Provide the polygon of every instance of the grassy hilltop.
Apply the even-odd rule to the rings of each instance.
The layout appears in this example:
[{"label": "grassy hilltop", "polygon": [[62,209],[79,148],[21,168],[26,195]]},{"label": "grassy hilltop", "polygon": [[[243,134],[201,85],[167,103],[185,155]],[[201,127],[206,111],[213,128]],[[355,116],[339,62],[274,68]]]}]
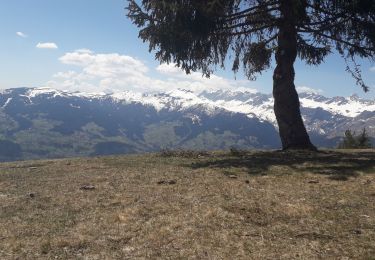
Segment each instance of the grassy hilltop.
[{"label": "grassy hilltop", "polygon": [[183,152],[130,156],[18,162],[0,164],[0,259],[312,259],[317,258],[354,259],[375,259],[375,151],[325,151],[318,153],[294,152],[249,152],[235,151],[211,153]]}]

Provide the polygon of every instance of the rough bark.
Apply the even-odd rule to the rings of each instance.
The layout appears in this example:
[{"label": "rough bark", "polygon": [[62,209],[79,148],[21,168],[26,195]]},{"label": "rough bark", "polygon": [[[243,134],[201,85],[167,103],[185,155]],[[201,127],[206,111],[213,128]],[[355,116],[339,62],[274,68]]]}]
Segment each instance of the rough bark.
[{"label": "rough bark", "polygon": [[303,149],[316,150],[316,149],[311,142],[303,122],[300,111],[300,104],[298,95],[295,88],[294,81],[295,76],[294,65],[297,54],[297,34],[294,22],[293,5],[293,0],[285,0],[281,2],[281,11],[283,16],[283,20],[280,24],[279,28],[278,43],[278,49],[275,55],[277,65],[274,72],[273,80],[274,111],[278,123],[280,136],[283,150],[290,149]]}]

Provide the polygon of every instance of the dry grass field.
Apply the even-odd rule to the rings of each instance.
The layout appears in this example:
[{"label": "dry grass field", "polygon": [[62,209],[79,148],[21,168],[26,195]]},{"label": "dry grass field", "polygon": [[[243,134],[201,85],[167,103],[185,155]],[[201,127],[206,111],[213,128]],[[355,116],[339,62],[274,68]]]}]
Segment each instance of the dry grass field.
[{"label": "dry grass field", "polygon": [[318,153],[296,152],[255,151],[251,152],[234,151],[212,153],[172,152],[144,155],[0,163],[0,259],[329,259],[375,259],[375,151],[323,151]]}]

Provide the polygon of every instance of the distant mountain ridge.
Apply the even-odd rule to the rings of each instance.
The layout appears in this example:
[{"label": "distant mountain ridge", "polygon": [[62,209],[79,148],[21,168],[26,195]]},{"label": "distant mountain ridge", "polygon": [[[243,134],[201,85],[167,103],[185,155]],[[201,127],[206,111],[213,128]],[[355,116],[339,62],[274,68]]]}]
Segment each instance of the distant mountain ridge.
[{"label": "distant mountain ridge", "polygon": [[[196,93],[187,90],[179,89],[163,93],[149,94],[141,94],[128,91],[115,94],[68,92],[47,88],[17,88],[0,91],[0,160],[30,159],[145,152],[155,151],[165,148],[175,149],[179,148],[190,149],[226,149],[230,147],[267,149],[280,147],[276,121],[273,112],[273,96],[253,91],[219,90]],[[310,135],[314,143],[321,147],[335,147],[346,129],[359,131],[365,126],[371,136],[375,136],[375,101],[362,99],[357,96],[328,98],[321,95],[309,93],[300,93],[301,111]]]}]

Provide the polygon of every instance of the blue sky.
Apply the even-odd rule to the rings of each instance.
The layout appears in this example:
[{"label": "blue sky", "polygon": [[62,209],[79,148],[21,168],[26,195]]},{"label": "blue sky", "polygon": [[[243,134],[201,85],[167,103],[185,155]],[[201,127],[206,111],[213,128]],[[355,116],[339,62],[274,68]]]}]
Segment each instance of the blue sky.
[{"label": "blue sky", "polygon": [[[92,91],[90,92],[131,90],[142,91],[156,91],[181,87],[199,90],[209,87],[239,87],[254,88],[261,92],[270,93],[272,89],[272,70],[265,72],[255,81],[247,81],[240,72],[236,76],[237,81],[230,69],[226,71],[219,70],[211,80],[203,79],[199,73],[187,76],[171,66],[159,66],[159,62],[154,60],[153,54],[148,52],[148,46],[138,38],[138,29],[125,17],[126,0],[2,0],[0,11],[0,58],[0,89],[24,86],[31,87],[47,86],[70,90]],[[375,65],[361,60],[364,80],[373,88],[368,94],[363,93],[349,74],[345,72],[345,63],[336,55],[332,55],[319,67],[307,66],[300,62],[296,62],[296,86],[312,88],[328,96],[342,95],[348,96],[354,93],[371,99],[375,98],[375,71],[370,71]]]}]

